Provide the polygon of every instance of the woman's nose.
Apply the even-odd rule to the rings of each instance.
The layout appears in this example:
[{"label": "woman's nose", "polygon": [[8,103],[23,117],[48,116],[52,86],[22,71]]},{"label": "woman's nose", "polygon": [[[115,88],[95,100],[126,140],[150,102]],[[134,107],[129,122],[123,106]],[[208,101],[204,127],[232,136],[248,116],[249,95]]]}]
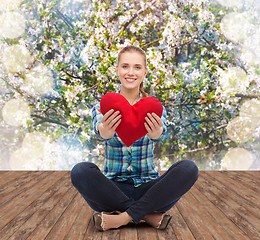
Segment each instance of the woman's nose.
[{"label": "woman's nose", "polygon": [[133,72],[133,68],[129,68],[129,70],[128,74],[131,74],[132,76]]}]

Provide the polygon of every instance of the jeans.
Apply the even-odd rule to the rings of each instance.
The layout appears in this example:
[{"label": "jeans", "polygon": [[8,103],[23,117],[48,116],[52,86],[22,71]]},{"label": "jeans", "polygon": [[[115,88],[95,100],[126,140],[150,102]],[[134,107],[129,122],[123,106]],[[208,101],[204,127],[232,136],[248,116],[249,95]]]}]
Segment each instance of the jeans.
[{"label": "jeans", "polygon": [[198,178],[199,172],[198,168],[194,162],[190,160],[183,160],[175,163],[162,175],[156,179],[143,184],[137,187],[133,186],[133,180],[129,179],[123,182],[108,179],[94,163],[86,162],[79,163],[74,166],[71,172],[71,180],[74,187],[76,188],[92,209],[98,212],[109,212],[114,211],[127,212],[136,224],[148,214],[154,212],[165,212],[172,208],[177,202],[194,184]]}]

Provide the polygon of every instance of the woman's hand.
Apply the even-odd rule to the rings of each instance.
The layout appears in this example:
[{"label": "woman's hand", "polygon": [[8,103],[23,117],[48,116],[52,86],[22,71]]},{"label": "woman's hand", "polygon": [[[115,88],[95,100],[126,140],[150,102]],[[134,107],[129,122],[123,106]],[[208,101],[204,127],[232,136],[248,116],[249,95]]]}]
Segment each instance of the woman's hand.
[{"label": "woman's hand", "polygon": [[[98,130],[99,132],[101,137],[105,139],[108,139],[114,136],[116,128],[118,127],[121,121],[121,115],[119,111],[114,112],[114,110],[112,109],[108,111],[103,117],[100,124],[98,126]],[[97,110],[100,112],[100,109]]]},{"label": "woman's hand", "polygon": [[144,123],[145,127],[148,132],[148,136],[152,139],[154,140],[158,139],[161,135],[163,131],[163,123],[160,117],[154,113],[150,114],[149,112],[147,115],[147,117],[145,117],[146,122]]}]

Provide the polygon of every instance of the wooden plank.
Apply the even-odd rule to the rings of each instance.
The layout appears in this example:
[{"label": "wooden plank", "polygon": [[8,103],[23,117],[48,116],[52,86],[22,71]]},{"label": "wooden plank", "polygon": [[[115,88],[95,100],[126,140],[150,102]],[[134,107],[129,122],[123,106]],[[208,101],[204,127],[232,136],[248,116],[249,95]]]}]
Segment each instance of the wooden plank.
[{"label": "wooden plank", "polygon": [[110,239],[116,240],[120,240],[120,233],[121,229],[125,227],[126,226],[123,226],[117,229],[113,229],[109,230],[103,232],[102,239],[103,240],[112,240]]},{"label": "wooden plank", "polygon": [[31,172],[28,172],[24,174],[18,178],[12,179],[14,180],[5,185],[0,187],[0,196],[1,202],[0,207],[11,201],[13,198],[18,197],[19,194],[29,189],[36,183],[42,179],[47,175],[50,175],[46,172],[35,171]]},{"label": "wooden plank", "polygon": [[0,239],[4,240],[5,239],[17,239],[26,239],[30,234],[45,217],[50,210],[59,202],[61,197],[66,193],[71,186],[68,181],[66,181],[67,177],[67,173],[63,178],[59,179],[56,183],[53,181],[53,185],[48,189],[35,201],[27,207],[24,211],[19,214],[7,225],[0,232]]},{"label": "wooden plank", "polygon": [[78,240],[83,239],[86,232],[87,228],[90,223],[93,210],[89,207],[87,203],[85,202],[74,223],[66,237],[63,239],[68,240]]},{"label": "wooden plank", "polygon": [[45,238],[58,221],[61,216],[70,203],[75,197],[77,193],[75,189],[71,186],[65,194],[60,200],[54,207],[45,217],[41,222],[27,238],[28,240],[32,240],[45,239]]},{"label": "wooden plank", "polygon": [[260,193],[254,191],[248,188],[242,184],[243,180],[243,178],[237,176],[238,181],[236,181],[231,178],[226,177],[224,178],[225,175],[220,172],[216,172],[211,176],[206,173],[206,176],[209,176],[211,181],[214,181],[214,185],[219,189],[225,194],[227,194],[230,198],[239,203],[239,205],[244,207],[246,210],[246,212],[248,212],[255,216],[258,219],[260,219],[260,211],[257,210],[260,209]]},{"label": "wooden plank", "polygon": [[225,239],[225,240],[234,239],[230,237],[229,237],[228,233],[221,227],[221,225],[216,224],[216,222],[214,218],[207,210],[202,204],[200,204],[190,191],[190,192],[184,195],[183,198],[186,199],[189,204],[193,206],[192,207],[200,218],[203,219],[203,224],[207,223],[207,227],[209,230],[212,236],[214,236],[214,239],[220,240]]},{"label": "wooden plank", "polygon": [[257,223],[259,220],[252,216],[250,216],[245,212],[247,211],[236,202],[232,200],[229,196],[225,194],[219,189],[215,186],[214,185],[214,181],[210,181],[206,175],[205,173],[203,176],[202,174],[196,183],[196,186],[210,201],[214,203],[216,207],[217,207],[232,221],[243,231],[247,234],[249,238],[256,239],[257,239],[258,234],[259,232],[252,222],[254,219]]},{"label": "wooden plank", "polygon": [[138,239],[137,230],[137,225],[132,223],[133,224],[129,224],[125,227],[121,228],[120,233],[120,240],[134,240]]},{"label": "wooden plank", "polygon": [[[4,179],[4,176],[9,175],[10,174],[10,172],[12,172],[12,171],[8,171],[8,170],[0,170],[0,184],[2,179]],[[1,184],[0,185],[1,185]]]},{"label": "wooden plank", "polygon": [[61,178],[63,173],[57,172],[51,173],[45,172],[41,175],[39,175],[39,179],[35,179],[36,183],[30,188],[18,195],[9,202],[2,206],[0,210],[2,215],[0,221],[0,229],[2,228],[9,222],[18,214],[24,210],[25,208],[42,195],[42,193],[52,185],[52,181],[56,181],[54,179]]},{"label": "wooden plank", "polygon": [[[259,192],[260,180],[259,180],[253,175],[249,175],[246,173],[242,171],[229,171],[231,172],[224,171],[226,172],[218,171],[224,175],[225,175],[225,178],[229,178],[233,179],[236,183],[238,182],[243,185],[247,188],[259,195]],[[209,174],[208,171],[207,173]]]},{"label": "wooden plank", "polygon": [[9,185],[10,187],[12,186],[27,179],[29,177],[34,174],[37,175],[38,173],[38,175],[42,173],[41,171],[21,171],[11,172],[12,171],[5,173],[5,177],[2,176],[2,180],[1,178],[2,183],[0,187],[0,193],[4,192],[4,191],[9,189]]},{"label": "wooden plank", "polygon": [[174,217],[165,231],[157,230],[146,224],[129,224],[118,229],[100,232],[95,229],[92,218],[94,212],[71,184],[68,171],[58,172],[48,172],[44,171],[36,173],[37,171],[28,172],[14,171],[5,171],[0,173],[8,187],[2,185],[2,196],[10,200],[2,204],[0,222],[3,227],[0,231],[0,239],[65,239],[69,240],[92,239],[125,239],[129,240],[140,239],[159,240],[168,239],[178,240],[211,239],[234,239],[238,240],[259,239],[260,226],[259,221],[259,187],[258,182],[260,178],[259,172],[243,171],[200,171],[200,175],[198,180],[189,192],[185,194],[169,212]]},{"label": "wooden plank", "polygon": [[60,239],[64,239],[69,232],[75,220],[77,215],[78,215],[82,208],[84,203],[85,203],[84,200],[80,194],[76,194],[76,195],[62,214],[59,219],[51,230],[45,238],[47,240]]},{"label": "wooden plank", "polygon": [[151,226],[148,225],[144,223],[139,223],[137,228],[138,236],[138,240],[151,240],[151,239],[155,240],[159,239],[158,237],[157,230]]},{"label": "wooden plank", "polygon": [[189,227],[193,235],[194,235],[195,239],[203,239],[207,240],[214,239],[210,228],[208,224],[206,225],[199,214],[200,214],[192,204],[190,204],[191,198],[191,194],[192,193],[188,192],[186,194],[182,196],[178,202],[179,203],[177,207],[181,214],[183,218]]},{"label": "wooden plank", "polygon": [[0,171],[0,185],[1,187],[6,185],[13,181],[15,179],[17,179],[18,180],[20,176],[22,176],[29,173],[29,175],[31,171]]},{"label": "wooden plank", "polygon": [[[215,172],[215,173],[214,177],[208,178],[206,173],[205,178],[209,179],[209,181],[214,182],[215,186],[219,189],[220,189],[223,194],[226,198],[228,197],[231,203],[235,202],[236,204],[233,206],[240,206],[237,208],[240,213],[243,213],[243,216],[246,216],[247,220],[252,224],[254,225],[255,224],[260,226],[260,213],[258,210],[260,206],[260,198],[253,199],[256,201],[252,201],[249,195],[245,199],[245,195],[248,195],[248,191],[249,190],[245,189],[243,185],[239,182],[234,183],[234,181],[230,178],[226,178],[224,182],[222,175],[223,176],[220,172]],[[233,188],[237,188],[234,191]],[[255,197],[252,194],[251,197]],[[243,189],[244,191],[240,190]]]},{"label": "wooden plank", "polygon": [[243,171],[243,174],[249,176],[247,177],[252,178],[259,182],[260,180],[260,171],[258,170],[252,170],[248,171]]},{"label": "wooden plank", "polygon": [[187,224],[180,213],[177,207],[179,205],[179,201],[170,209],[169,213],[172,215],[172,219],[170,223],[170,227],[172,228],[175,235],[178,240],[193,240],[195,239]]},{"label": "wooden plank", "polygon": [[259,182],[260,180],[260,170],[250,170],[246,171],[243,170],[239,171],[220,171],[225,173],[227,174],[232,173],[237,174],[238,172],[238,174],[243,176],[243,178],[253,179]]},{"label": "wooden plank", "polygon": [[[206,197],[195,187],[193,187],[191,192],[194,198],[196,198],[198,202],[196,206],[200,206],[199,205],[203,206],[214,219],[210,220],[216,223],[219,227],[224,229],[227,235],[222,239],[234,239],[234,236],[236,240],[249,240],[249,239],[245,234],[245,233],[238,228],[231,220],[227,218],[225,214],[220,210]],[[205,221],[206,224],[208,224],[208,220],[207,222]]]}]

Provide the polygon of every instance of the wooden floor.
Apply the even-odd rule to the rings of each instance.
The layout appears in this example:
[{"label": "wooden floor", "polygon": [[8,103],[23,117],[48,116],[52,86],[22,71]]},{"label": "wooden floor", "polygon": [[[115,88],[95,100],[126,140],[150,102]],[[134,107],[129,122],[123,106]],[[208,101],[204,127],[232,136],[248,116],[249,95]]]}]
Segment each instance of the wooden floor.
[{"label": "wooden floor", "polygon": [[200,171],[199,178],[189,192],[185,194],[169,212],[173,216],[171,223],[165,231],[156,230],[144,223],[138,225],[130,224],[119,229],[102,232],[95,230],[92,219],[93,210],[87,205],[70,183],[70,171],[0,171],[0,239],[15,239],[19,240],[30,239],[40,240],[44,239],[57,240],[66,239],[72,240],[89,239],[123,239],[127,240],[144,239],[154,240],[159,239],[182,239],[186,240],[193,239],[216,239],[225,240],[260,239],[260,171]]}]

